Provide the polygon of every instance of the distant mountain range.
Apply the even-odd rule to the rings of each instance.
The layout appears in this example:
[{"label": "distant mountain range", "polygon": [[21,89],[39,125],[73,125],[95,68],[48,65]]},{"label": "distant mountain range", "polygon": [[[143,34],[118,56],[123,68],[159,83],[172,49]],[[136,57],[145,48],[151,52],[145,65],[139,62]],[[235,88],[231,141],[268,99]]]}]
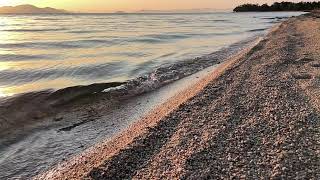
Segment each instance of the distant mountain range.
[{"label": "distant mountain range", "polygon": [[27,5],[10,6],[6,6],[0,7],[0,14],[58,14],[71,13],[65,10],[50,8],[51,7],[40,8],[32,5],[26,4]]}]

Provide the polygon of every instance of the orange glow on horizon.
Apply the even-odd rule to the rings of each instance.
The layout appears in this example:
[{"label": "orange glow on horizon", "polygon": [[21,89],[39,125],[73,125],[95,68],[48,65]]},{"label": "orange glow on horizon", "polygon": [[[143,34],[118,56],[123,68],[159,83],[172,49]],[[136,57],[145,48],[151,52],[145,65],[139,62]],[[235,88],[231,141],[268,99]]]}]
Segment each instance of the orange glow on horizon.
[{"label": "orange glow on horizon", "polygon": [[[104,12],[125,11],[129,12],[143,10],[166,10],[189,9],[201,9],[205,8],[214,9],[231,9],[240,4],[247,3],[272,3],[277,0],[228,0],[230,1],[223,0],[200,0],[196,1],[192,0],[75,0],[23,0],[0,0],[0,6],[11,6],[23,4],[30,4],[35,5],[41,7],[50,7],[69,10],[69,11],[80,12]],[[294,2],[298,2],[302,0],[292,0]]]}]

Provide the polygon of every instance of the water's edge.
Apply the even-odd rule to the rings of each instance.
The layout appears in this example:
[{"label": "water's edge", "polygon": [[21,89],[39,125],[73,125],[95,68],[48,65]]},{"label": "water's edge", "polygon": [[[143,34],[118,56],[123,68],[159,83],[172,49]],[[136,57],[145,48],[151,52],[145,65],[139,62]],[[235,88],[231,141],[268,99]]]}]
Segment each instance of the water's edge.
[{"label": "water's edge", "polygon": [[[80,102],[84,99],[104,99],[105,97],[123,100],[124,106],[120,106],[109,112],[101,112],[103,115],[96,114],[98,119],[81,121],[81,115],[63,119],[71,122],[62,122],[60,126],[51,127],[50,123],[34,129],[30,135],[23,134],[21,139],[10,140],[6,142],[5,138],[0,141],[0,161],[0,168],[12,165],[10,168],[15,169],[11,172],[7,172],[4,176],[6,178],[14,176],[26,178],[31,177],[48,169],[62,160],[73,156],[82,152],[96,143],[116,135],[125,129],[136,120],[150,111],[154,107],[163,103],[166,99],[171,97],[191,80],[195,81],[198,77],[193,76],[206,70],[206,74],[210,73],[206,69],[221,63],[239,53],[246,50],[261,40],[261,36],[256,36],[233,44],[228,47],[207,55],[193,59],[188,59],[175,64],[159,67],[150,73],[132,80],[125,82],[103,83],[86,86],[79,86],[66,88],[55,91],[50,90],[46,91],[28,93],[9,98],[2,102],[0,108],[0,112],[6,112],[8,117],[0,120],[0,129],[7,130],[18,125],[23,127],[28,123],[37,123],[46,117],[51,116],[55,114],[66,107],[71,106]],[[9,111],[13,108],[18,106],[26,112],[19,112],[23,120],[19,119],[16,113]],[[32,162],[24,155],[40,154],[38,158]],[[30,147],[24,152],[18,152],[24,148],[26,142]],[[18,120],[14,123],[8,122],[7,119]],[[22,157],[27,164],[19,163]],[[174,89],[175,91],[169,96],[166,94]],[[8,118],[9,116],[14,117],[9,113],[13,113],[16,119]],[[133,106],[137,106],[135,110],[131,110]],[[47,151],[43,154],[38,153],[43,151]],[[56,120],[60,123],[59,116]],[[101,128],[98,133],[96,128]],[[95,118],[93,113],[89,115]],[[79,143],[84,145],[77,147]],[[48,145],[48,141],[52,141]],[[52,150],[48,149],[52,146]]]},{"label": "water's edge", "polygon": [[[204,87],[206,83],[204,82],[209,82],[217,76],[219,76],[218,74],[223,72],[226,67],[233,63],[238,59],[253,51],[255,51],[254,47],[258,46],[265,38],[259,37],[249,43],[246,47],[226,58],[220,65],[216,65],[214,69],[209,69],[213,67],[212,66],[198,72],[201,72],[205,74],[200,75],[196,81],[189,84],[190,86],[180,90],[174,97],[172,96],[173,100],[174,98],[180,99],[180,94],[184,94],[185,91],[193,91],[198,92],[194,89],[199,89],[198,84],[199,83]],[[82,152],[78,155],[64,162],[59,164],[55,167],[44,174],[40,174],[39,176],[36,176],[36,179],[40,179],[44,177],[49,178],[55,177],[56,173],[59,178],[59,174],[64,172],[64,171],[72,168],[77,169],[78,165],[82,168],[87,168],[80,165],[84,161],[89,164],[95,163],[89,160],[91,155],[100,154],[99,152],[103,151],[103,147],[107,148],[110,144],[107,143],[109,142],[113,143],[117,143],[117,140],[121,140],[122,133],[115,136],[111,139],[105,139],[100,143],[96,144]],[[155,108],[154,111],[150,111],[141,118],[136,120],[137,124],[141,123],[148,127],[145,120],[147,116],[158,111]],[[189,82],[192,78],[188,79],[196,74],[194,74],[185,78],[181,79],[185,84]],[[270,33],[276,30],[280,25],[270,28]],[[161,109],[162,105],[167,106],[164,103],[157,107]],[[132,137],[132,132],[129,130],[128,134]],[[182,104],[183,100],[176,100]],[[129,129],[135,129],[133,124],[134,127],[130,127]],[[173,85],[177,83],[173,83],[168,86]],[[77,178],[77,175],[73,176]],[[169,100],[164,102],[169,102]],[[180,80],[176,81],[179,82]],[[112,141],[115,140],[115,142]]]},{"label": "water's edge", "polygon": [[[162,66],[154,70],[150,73],[132,80],[125,82],[99,83],[86,86],[78,86],[70,87],[54,91],[50,90],[27,93],[6,98],[0,101],[0,132],[4,133],[13,128],[17,129],[21,126],[27,125],[25,123],[31,124],[34,121],[38,121],[44,117],[55,113],[61,106],[76,102],[82,98],[89,98],[92,96],[106,96],[114,98],[126,98],[135,96],[155,90],[165,85],[173,82],[195,73],[213,65],[221,63],[230,56],[244,49],[258,37],[252,37],[250,38],[233,44],[228,47],[207,55],[193,59],[190,59],[166,66]],[[11,108],[20,109],[22,110],[18,112],[12,112]],[[32,119],[27,121],[26,119]]]},{"label": "water's edge", "polygon": [[[23,172],[21,177],[25,178],[40,172],[61,161],[61,157],[65,158],[75,153],[76,154],[98,141],[115,135],[125,129],[135,120],[142,116],[156,106],[162,104],[167,99],[171,97],[185,86],[189,86],[191,81],[196,81],[200,77],[199,73],[208,73],[207,69],[215,68],[214,66],[223,62],[230,57],[242,51],[256,41],[258,37],[254,37],[234,44],[217,52],[197,58],[186,60],[180,63],[161,67],[146,75],[126,82],[121,82],[94,84],[87,86],[79,86],[66,88],[55,91],[48,91],[34,92],[20,95],[7,99],[1,103],[0,110],[2,115],[0,128],[2,133],[0,143],[0,168],[3,165],[8,166],[12,163],[11,168],[16,170],[6,172],[6,178],[16,175],[23,167]],[[84,100],[90,100],[88,105],[79,105],[80,109],[89,106],[90,103],[96,104],[93,99],[103,99],[107,97],[107,101],[111,99],[121,101],[121,106],[115,109],[110,108],[110,112],[100,112],[105,115],[97,116],[101,124],[100,126],[97,119],[89,120],[88,119],[82,120],[82,114],[87,110],[81,110],[80,115],[66,117],[62,120],[56,114],[71,107],[77,106]],[[33,153],[39,156],[39,165],[37,160],[28,160],[28,156],[32,156]],[[27,165],[17,162],[20,158],[25,158]],[[18,113],[11,110],[18,108],[22,110]],[[97,135],[97,126],[102,129]],[[78,148],[76,143],[85,144]],[[54,157],[49,156],[50,152],[56,154]],[[29,147],[25,149],[25,143],[29,143]],[[52,150],[49,148],[54,144],[56,144]],[[40,154],[44,149],[46,153]],[[106,103],[113,105],[111,101]],[[94,118],[94,114],[88,114]],[[105,120],[109,120],[106,125]],[[47,141],[52,141],[48,145]],[[43,164],[44,160],[48,164]],[[107,125],[110,121],[111,125]],[[21,153],[19,149],[23,149]],[[57,133],[60,134],[57,138]]]}]

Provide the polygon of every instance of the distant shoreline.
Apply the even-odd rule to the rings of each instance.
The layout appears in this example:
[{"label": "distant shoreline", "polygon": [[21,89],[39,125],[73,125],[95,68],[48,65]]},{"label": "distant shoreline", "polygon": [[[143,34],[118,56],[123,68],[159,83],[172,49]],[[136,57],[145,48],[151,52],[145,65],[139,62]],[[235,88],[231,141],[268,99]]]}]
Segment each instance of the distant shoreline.
[{"label": "distant shoreline", "polygon": [[280,12],[287,11],[291,12],[294,11],[298,11],[309,12],[318,9],[320,9],[320,2],[301,2],[297,3],[291,2],[282,2],[280,3],[276,2],[271,5],[265,4],[260,5],[258,4],[253,4],[247,3],[249,4],[244,4],[240,5],[233,9],[234,12]]}]

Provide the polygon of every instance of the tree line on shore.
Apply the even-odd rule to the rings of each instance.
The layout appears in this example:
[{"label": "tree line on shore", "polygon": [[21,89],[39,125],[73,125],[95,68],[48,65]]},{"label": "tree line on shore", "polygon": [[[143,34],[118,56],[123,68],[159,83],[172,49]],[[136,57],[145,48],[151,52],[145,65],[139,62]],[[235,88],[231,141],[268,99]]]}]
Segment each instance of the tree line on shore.
[{"label": "tree line on shore", "polygon": [[258,12],[277,11],[309,11],[313,10],[320,9],[320,3],[319,1],[317,2],[301,2],[297,3],[289,2],[276,2],[271,5],[265,4],[260,5],[258,4],[244,4],[236,7],[233,11],[236,12]]}]

